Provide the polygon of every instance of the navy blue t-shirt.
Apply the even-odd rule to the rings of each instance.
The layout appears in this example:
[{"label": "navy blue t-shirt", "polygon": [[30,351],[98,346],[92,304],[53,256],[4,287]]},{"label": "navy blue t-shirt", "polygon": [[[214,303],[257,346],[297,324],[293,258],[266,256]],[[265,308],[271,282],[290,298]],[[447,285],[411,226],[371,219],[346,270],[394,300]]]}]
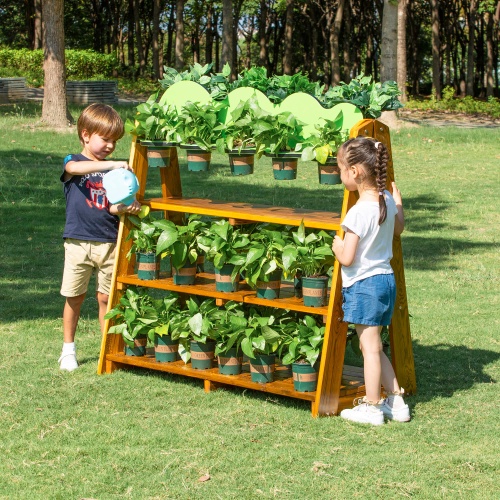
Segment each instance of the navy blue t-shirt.
[{"label": "navy blue t-shirt", "polygon": [[64,183],[65,167],[69,161],[92,161],[81,154],[69,155],[64,159],[63,172],[60,179],[64,184],[64,191],[66,199],[66,222],[63,237],[87,241],[108,242],[116,242],[117,238],[119,218],[109,213],[109,203],[103,187],[102,179],[106,172],[98,172],[82,175],[74,175]]}]

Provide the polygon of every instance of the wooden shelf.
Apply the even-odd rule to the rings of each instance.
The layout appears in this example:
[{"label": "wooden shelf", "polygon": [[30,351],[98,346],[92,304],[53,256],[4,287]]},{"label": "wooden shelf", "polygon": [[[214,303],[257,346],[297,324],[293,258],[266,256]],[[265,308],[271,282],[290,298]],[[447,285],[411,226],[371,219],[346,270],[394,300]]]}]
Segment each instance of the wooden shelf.
[{"label": "wooden shelf", "polygon": [[323,211],[317,211],[305,209],[270,206],[257,204],[220,202],[207,199],[175,197],[171,198],[155,198],[141,201],[141,203],[149,205],[152,209],[179,212],[193,213],[224,218],[238,219],[246,221],[274,223],[278,224],[299,226],[303,219],[305,227],[336,231],[340,229],[340,214]]},{"label": "wooden shelf", "polygon": [[292,284],[283,283],[280,290],[280,298],[271,300],[269,299],[257,298],[255,290],[251,289],[246,283],[242,282],[238,291],[230,293],[216,291],[215,286],[215,275],[208,273],[200,273],[196,275],[196,282],[192,285],[175,285],[172,278],[163,278],[155,280],[138,280],[137,275],[117,276],[118,283],[172,291],[180,293],[210,297],[227,301],[231,300],[251,304],[282,308],[311,314],[326,315],[328,310],[328,306],[320,307],[314,307],[304,306],[303,299],[294,297],[294,290]]},{"label": "wooden shelf", "polygon": [[[220,374],[217,368],[202,370],[192,369],[190,363],[186,364],[181,360],[169,363],[156,362],[154,354],[148,354],[144,356],[128,356],[121,353],[106,355],[106,361],[122,365],[143,368],[196,378],[220,384],[230,385],[309,401],[314,402],[317,392],[298,392],[294,390],[291,369],[280,364],[276,364],[275,381],[263,384],[252,382],[248,362],[243,363],[241,375],[226,375]],[[345,365],[343,375],[340,395],[343,397],[348,396],[352,398],[364,390],[363,369]]]}]

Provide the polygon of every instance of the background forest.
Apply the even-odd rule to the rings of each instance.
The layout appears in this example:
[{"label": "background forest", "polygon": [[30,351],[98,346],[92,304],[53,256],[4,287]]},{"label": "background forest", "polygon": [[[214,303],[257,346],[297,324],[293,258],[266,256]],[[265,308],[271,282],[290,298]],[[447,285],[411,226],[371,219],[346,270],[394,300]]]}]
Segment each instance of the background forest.
[{"label": "background forest", "polygon": [[[264,66],[270,74],[293,74],[299,71],[307,72],[311,81],[319,80],[329,85],[345,82],[362,73],[373,76],[375,80],[397,80],[401,90],[415,94],[430,94],[432,87],[438,100],[444,87],[451,86],[457,95],[481,97],[498,96],[499,74],[500,2],[496,0],[222,0],[64,0],[65,49],[91,50],[109,56],[106,76],[156,80],[163,77],[163,67],[167,66],[182,70],[195,63],[213,63],[213,71],[220,71],[225,61],[230,63],[234,76],[250,66]],[[46,0],[0,0],[0,47],[31,51],[42,48],[42,5]]]}]

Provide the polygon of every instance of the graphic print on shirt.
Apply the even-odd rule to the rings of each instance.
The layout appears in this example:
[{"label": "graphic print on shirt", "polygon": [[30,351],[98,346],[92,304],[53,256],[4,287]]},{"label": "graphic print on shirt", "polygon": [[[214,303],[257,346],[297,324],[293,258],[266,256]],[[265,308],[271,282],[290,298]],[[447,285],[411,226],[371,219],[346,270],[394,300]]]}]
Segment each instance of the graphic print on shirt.
[{"label": "graphic print on shirt", "polygon": [[[90,180],[90,175],[88,174],[84,176],[83,175],[79,185],[82,186],[85,182],[85,187],[88,191],[90,195],[91,203],[88,199],[87,202],[91,207],[90,203],[98,209],[100,210],[107,209],[109,204],[106,196],[106,192],[103,187],[102,178],[102,174],[100,180],[96,181]],[[94,178],[96,175],[94,173]]]}]

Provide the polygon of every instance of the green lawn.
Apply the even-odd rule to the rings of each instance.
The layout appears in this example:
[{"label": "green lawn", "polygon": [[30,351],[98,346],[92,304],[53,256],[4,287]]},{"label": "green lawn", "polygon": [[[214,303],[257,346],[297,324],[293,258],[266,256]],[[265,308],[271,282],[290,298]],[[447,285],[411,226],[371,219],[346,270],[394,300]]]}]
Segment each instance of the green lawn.
[{"label": "green lawn", "polygon": [[[0,499],[112,499],[347,498],[499,498],[499,394],[497,381],[500,377],[499,264],[500,129],[408,128],[392,135],[396,178],[404,198],[408,226],[402,238],[418,389],[417,394],[408,398],[413,420],[407,424],[391,423],[376,429],[333,418],[312,419],[308,403],[234,388],[205,394],[200,381],[145,371],[120,371],[104,376],[96,375],[100,338],[94,297],[87,298],[77,336],[80,369],[71,374],[59,372],[57,362],[62,340],[60,283],[63,263],[62,230],[64,222],[64,197],[59,179],[64,155],[81,151],[76,133],[52,133],[36,126],[39,106],[0,107],[0,395]],[[300,163],[298,181],[273,181],[269,158],[260,159],[253,177],[231,178],[226,158],[216,155],[210,174],[187,174],[184,151],[180,151],[185,194],[228,200],[238,200],[336,210],[340,208],[342,189],[317,184],[314,164]],[[125,136],[114,156],[127,157],[131,140]],[[159,193],[159,179],[152,174],[149,192]],[[198,481],[208,473],[209,481]]]}]

